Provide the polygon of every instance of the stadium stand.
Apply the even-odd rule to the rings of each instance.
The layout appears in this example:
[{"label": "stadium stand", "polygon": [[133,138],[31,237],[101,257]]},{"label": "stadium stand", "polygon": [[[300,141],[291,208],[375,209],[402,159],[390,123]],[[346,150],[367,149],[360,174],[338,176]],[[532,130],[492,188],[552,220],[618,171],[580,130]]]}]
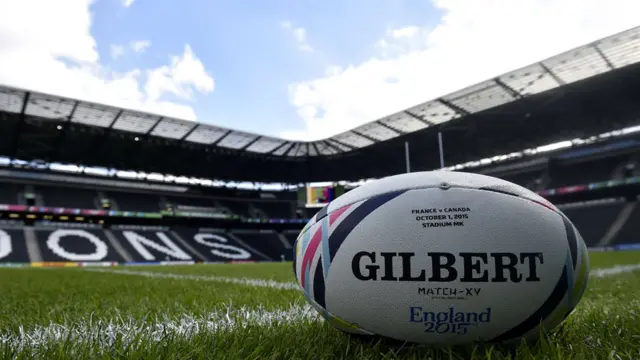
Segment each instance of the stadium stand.
[{"label": "stadium stand", "polygon": [[[236,229],[228,231],[220,228],[202,228],[120,225],[110,229],[94,224],[37,222],[34,228],[24,226],[21,222],[2,220],[0,224],[0,246],[0,262],[18,263],[39,262],[176,262],[280,261],[292,259],[292,248],[299,230],[256,230]],[[577,227],[589,247],[612,246],[637,243],[640,230],[640,208],[637,203],[618,198],[560,205],[561,209]],[[624,209],[632,209],[627,216],[622,216]]]},{"label": "stadium stand", "polygon": [[310,142],[294,141],[227,129],[212,125],[166,117],[4,86],[0,86],[0,155],[26,162],[43,160],[107,168],[112,167],[146,173],[175,174],[186,177],[223,180],[296,184],[312,181],[357,180],[391,175],[406,171],[405,152],[411,159],[411,171],[437,169],[441,160],[437,155],[439,134],[444,137],[445,161],[449,165],[502,155],[559,141],[587,140],[600,134],[638,125],[638,103],[632,94],[640,92],[640,57],[637,50],[640,28],[634,28],[593,42],[459,90],[413,106],[328,138]]},{"label": "stadium stand", "polygon": [[283,218],[281,219],[294,218],[295,216],[293,210],[294,206],[292,202],[271,202],[263,201],[261,202],[254,202],[254,205],[261,210],[270,218]]},{"label": "stadium stand", "polygon": [[148,261],[186,261],[207,260],[205,259],[199,259],[198,255],[170,234],[170,232],[166,229],[147,230],[125,229],[111,231],[126,254],[130,255],[133,260],[141,262]]},{"label": "stadium stand", "polygon": [[0,204],[19,205],[28,205],[22,197],[28,187],[35,195],[35,199],[32,205],[56,208],[110,210],[157,213],[168,210],[188,212],[197,211],[241,216],[255,218],[288,219],[296,218],[296,203],[295,192],[286,191],[269,194],[269,201],[260,197],[265,193],[258,191],[243,191],[237,198],[220,197],[220,195],[229,195],[227,189],[220,189],[216,191],[209,189],[207,196],[199,195],[195,192],[190,194],[178,195],[167,192],[141,192],[140,190],[97,186],[92,189],[77,186],[73,187],[60,182],[42,181],[30,181],[23,183],[12,183],[4,182],[0,183]]},{"label": "stadium stand", "polygon": [[202,228],[198,229],[184,228],[175,229],[175,233],[191,246],[208,261],[216,262],[235,261],[255,261],[268,260],[262,258],[251,250],[238,243],[234,238],[229,236],[226,232],[220,229],[212,229]]},{"label": "stadium stand", "polygon": [[618,154],[614,153],[609,155],[606,151],[579,156],[565,157],[566,153],[560,153],[553,156],[547,156],[531,162],[526,167],[527,161],[515,162],[510,167],[505,165],[497,166],[493,169],[489,168],[478,169],[474,171],[501,178],[518,184],[534,191],[539,191],[544,189],[553,188],[632,177],[637,175],[638,171],[635,166],[635,156],[637,149],[631,148],[628,153]]},{"label": "stadium stand", "polygon": [[209,208],[214,208],[215,204],[212,199],[208,198],[200,197],[186,197],[166,196],[166,204],[174,206],[189,206]]},{"label": "stadium stand", "polygon": [[19,194],[23,193],[22,186],[23,185],[17,184],[4,182],[0,182],[0,203],[5,204],[21,204],[19,198]]},{"label": "stadium stand", "polygon": [[[625,205],[625,201],[613,201],[611,202],[599,202],[588,204],[584,204],[576,206],[564,206],[561,209],[574,224],[579,231],[585,242],[588,247],[593,247],[598,246],[601,241],[616,219]],[[640,221],[640,217],[636,220]]]},{"label": "stadium stand", "polygon": [[[19,263],[29,262],[29,257],[26,245],[23,228],[23,224],[16,222],[0,222],[0,243],[4,243],[4,246],[0,246],[0,262]],[[6,244],[10,242],[12,247],[8,248],[7,249]]]},{"label": "stadium stand", "polygon": [[299,231],[294,231],[288,230],[290,231],[283,231],[282,234],[285,238],[289,244],[293,245],[295,242],[299,234]]},{"label": "stadium stand", "polygon": [[98,191],[79,188],[70,188],[59,186],[51,186],[39,185],[34,187],[34,191],[41,196],[42,201],[44,206],[89,209],[97,209],[96,200],[98,196]]},{"label": "stadium stand", "polygon": [[124,258],[119,255],[113,246],[109,246],[109,241],[103,229],[81,228],[37,228],[35,234],[42,262],[70,262],[74,261],[93,262],[98,261],[119,262],[123,262]]},{"label": "stadium stand", "polygon": [[221,229],[194,228],[178,228],[131,226],[120,226],[114,229],[104,229],[99,226],[90,224],[63,224],[47,223],[37,224],[35,228],[25,227],[16,222],[8,223],[4,222],[0,224],[0,241],[12,245],[0,248],[7,253],[0,253],[0,262],[157,262],[170,261],[217,262],[240,261],[274,261],[291,260],[291,246],[280,239],[280,235],[272,230],[262,231],[239,231],[228,233]]},{"label": "stadium stand", "polygon": [[534,170],[532,171],[527,171],[520,173],[500,176],[496,176],[503,179],[520,185],[524,187],[533,191],[538,191],[544,189],[548,183],[548,176],[545,171],[541,170]]},{"label": "stadium stand", "polygon": [[547,188],[556,188],[560,187],[608,180],[613,178],[613,174],[615,170],[624,160],[619,157],[607,158],[581,162],[573,164],[563,165],[554,167],[551,172],[550,181]]},{"label": "stadium stand", "polygon": [[237,201],[226,199],[217,201],[221,206],[228,209],[232,213],[237,215],[242,216],[250,217],[249,204],[247,201]]},{"label": "stadium stand", "polygon": [[150,194],[126,192],[117,192],[109,191],[106,196],[113,202],[112,208],[122,211],[133,211],[154,212],[158,212],[161,207],[160,203],[160,199],[158,196]]},{"label": "stadium stand", "polygon": [[229,233],[239,239],[249,247],[264,255],[264,258],[271,260],[280,260],[284,259],[288,260],[292,260],[291,248],[289,244],[285,244],[281,239],[279,234],[272,230],[251,231],[249,230],[236,230]]},{"label": "stadium stand", "polygon": [[637,203],[633,204],[634,207],[628,219],[624,224],[616,235],[613,242],[615,244],[623,244],[640,243],[640,208]]},{"label": "stadium stand", "polygon": [[[99,261],[114,262],[195,261],[278,261],[289,258],[297,233],[320,208],[304,208],[297,191],[247,190],[229,185],[237,182],[283,184],[292,187],[314,181],[357,181],[405,172],[438,169],[442,158],[449,170],[477,172],[510,180],[535,191],[563,208],[591,247],[639,243],[640,211],[637,205],[640,188],[640,106],[632,94],[640,92],[640,56],[638,52],[639,27],[572,50],[399,112],[326,139],[310,142],[286,140],[170,118],[24,90],[0,86],[0,221],[0,244],[13,244],[0,248],[1,262]],[[444,152],[438,155],[442,136]]]}]

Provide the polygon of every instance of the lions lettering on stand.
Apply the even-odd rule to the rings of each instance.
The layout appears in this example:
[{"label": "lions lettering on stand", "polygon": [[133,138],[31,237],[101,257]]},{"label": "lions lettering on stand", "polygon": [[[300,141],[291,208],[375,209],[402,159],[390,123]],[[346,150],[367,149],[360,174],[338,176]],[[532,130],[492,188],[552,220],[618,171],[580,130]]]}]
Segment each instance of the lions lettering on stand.
[{"label": "lions lettering on stand", "polygon": [[230,244],[228,239],[220,235],[211,233],[199,233],[194,235],[194,239],[196,243],[203,245],[209,248],[210,253],[216,257],[228,260],[248,260],[252,258],[252,254],[246,250],[238,246]]},{"label": "lions lettering on stand", "polygon": [[11,238],[7,232],[1,229],[0,230],[0,260],[4,259],[2,258],[7,258],[12,252],[12,243]]},{"label": "lions lettering on stand", "polygon": [[234,239],[227,236],[224,232],[206,229],[183,229],[176,230],[177,233],[196,250],[206,257],[208,261],[222,262],[233,261],[246,261],[263,260],[239,244]]},{"label": "lions lettering on stand", "polygon": [[53,230],[39,229],[35,232],[40,251],[42,257],[42,261],[49,262],[97,262],[106,261],[110,262],[119,261],[123,261],[122,257],[112,248],[102,230],[92,229],[57,229]]},{"label": "lions lettering on stand", "polygon": [[134,261],[187,261],[196,260],[195,256],[178,245],[177,240],[171,238],[167,232],[161,231],[151,231],[125,230],[123,231],[113,231],[119,242],[128,254],[132,257]]},{"label": "lions lettering on stand", "polygon": [[29,258],[24,238],[24,234],[22,230],[14,229],[0,229],[0,263],[29,263]]},{"label": "lions lettering on stand", "polygon": [[[135,262],[181,261],[203,260],[214,262],[243,261],[257,261],[262,259],[221,231],[211,230],[182,229],[177,231],[106,230],[97,227],[87,228],[42,228],[33,230],[37,259],[30,259],[27,249],[24,229],[0,229],[0,262],[14,263],[45,262],[49,263],[100,262],[125,262],[131,260]],[[191,252],[198,252],[201,256],[197,256]]]}]

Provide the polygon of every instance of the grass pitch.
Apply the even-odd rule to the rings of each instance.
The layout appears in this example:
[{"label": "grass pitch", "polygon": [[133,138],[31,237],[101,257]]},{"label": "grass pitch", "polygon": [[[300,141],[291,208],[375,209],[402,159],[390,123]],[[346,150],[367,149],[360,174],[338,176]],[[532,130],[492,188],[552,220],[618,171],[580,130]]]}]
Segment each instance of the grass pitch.
[{"label": "grass pitch", "polygon": [[294,287],[291,263],[102,268],[47,268],[0,269],[0,359],[11,358],[81,359],[86,358],[154,359],[159,358],[184,359],[396,359],[640,359],[640,269],[632,271],[622,265],[640,264],[640,252],[591,253],[592,274],[587,292],[577,309],[560,327],[536,343],[519,345],[515,350],[500,347],[431,349],[427,348],[390,348],[381,343],[365,343],[352,339],[329,326],[310,309],[301,293]]}]

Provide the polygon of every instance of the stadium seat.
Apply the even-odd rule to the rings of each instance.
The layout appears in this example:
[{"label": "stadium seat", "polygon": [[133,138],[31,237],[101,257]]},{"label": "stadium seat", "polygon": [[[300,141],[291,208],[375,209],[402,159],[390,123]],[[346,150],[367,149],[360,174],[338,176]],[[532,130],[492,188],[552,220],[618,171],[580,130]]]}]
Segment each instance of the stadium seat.
[{"label": "stadium seat", "polygon": [[537,191],[538,183],[537,185],[536,180],[541,178],[543,174],[543,171],[529,171],[510,175],[502,176],[498,176],[498,177],[522,186],[531,190]]},{"label": "stadium seat", "polygon": [[52,207],[77,208],[84,209],[95,209],[97,193],[95,190],[91,190],[78,188],[72,188],[57,186],[45,186],[39,185],[34,187],[34,190],[42,196],[45,206]]},{"label": "stadium seat", "polygon": [[214,202],[211,198],[197,197],[175,197],[167,196],[166,198],[167,202],[173,205],[194,206],[199,207],[214,208]]},{"label": "stadium seat", "polygon": [[289,261],[292,257],[292,250],[286,248],[276,232],[272,230],[252,231],[246,230],[244,231],[239,230],[230,232],[252,248],[267,256],[269,260],[280,261],[283,257]]},{"label": "stadium seat", "polygon": [[640,207],[637,203],[634,209],[629,217],[614,239],[613,244],[623,244],[640,243]]},{"label": "stadium seat", "polygon": [[19,197],[18,199],[19,193],[23,193],[23,185],[21,184],[1,182],[0,185],[0,204],[19,204]]},{"label": "stadium seat", "polygon": [[610,228],[624,206],[624,202],[615,202],[617,203],[594,204],[579,207],[563,208],[561,209],[574,224],[580,233],[588,247],[596,246]]},{"label": "stadium seat", "polygon": [[603,181],[611,179],[615,170],[622,160],[618,158],[606,158],[597,160],[567,165],[555,168],[550,173],[551,181],[547,187],[550,188],[557,188],[567,186]]},{"label": "stadium seat", "polygon": [[233,214],[245,217],[250,217],[249,210],[249,206],[248,202],[244,201],[233,201],[226,200],[222,201],[217,201],[221,206],[226,208]]},{"label": "stadium seat", "polygon": [[292,203],[281,202],[269,201],[265,201],[261,202],[254,202],[253,204],[258,208],[262,210],[267,214],[269,218],[274,218],[287,219],[294,218],[292,211]]},{"label": "stadium seat", "polygon": [[11,251],[3,257],[0,257],[0,263],[6,262],[13,263],[26,263],[30,262],[30,259],[27,250],[24,232],[20,227],[16,226],[9,226],[5,224],[0,224],[0,235],[8,236],[11,243]]},{"label": "stadium seat", "polygon": [[159,212],[160,208],[160,198],[157,196],[149,194],[124,192],[108,192],[107,196],[117,204],[118,210],[125,211]]},{"label": "stadium seat", "polygon": [[299,231],[295,231],[287,230],[282,233],[291,246],[294,244],[300,232]]}]

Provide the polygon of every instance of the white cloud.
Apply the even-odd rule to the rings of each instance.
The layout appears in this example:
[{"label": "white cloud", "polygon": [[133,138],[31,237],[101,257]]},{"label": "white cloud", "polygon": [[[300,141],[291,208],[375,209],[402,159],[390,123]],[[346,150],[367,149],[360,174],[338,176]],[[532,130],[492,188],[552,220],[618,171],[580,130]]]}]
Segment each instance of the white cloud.
[{"label": "white cloud", "polygon": [[124,47],[121,45],[114,44],[110,45],[110,54],[113,59],[117,59],[124,55]]},{"label": "white cloud", "polygon": [[171,93],[181,98],[188,100],[192,99],[194,88],[200,92],[207,93],[214,90],[214,80],[207,72],[200,60],[196,57],[189,45],[186,45],[182,56],[172,56],[170,65],[164,66],[154,69],[148,71],[147,81],[145,88],[147,94],[150,100],[154,101],[158,99],[165,93]]},{"label": "white cloud", "polygon": [[[46,53],[50,56],[64,57],[74,61],[89,63],[96,63],[99,57],[96,48],[95,40],[89,34],[91,19],[88,9],[89,0],[71,2],[67,1],[27,0],[17,1],[0,1],[0,14],[11,14],[11,16],[4,16],[0,24],[0,49],[3,55],[0,59],[4,59],[4,56],[20,53],[33,55]],[[3,74],[7,67],[0,67]]]},{"label": "white cloud", "polygon": [[23,88],[122,107],[136,109],[195,121],[196,116],[192,107],[184,103],[169,101],[162,98],[163,94],[171,93],[180,95],[184,98],[192,98],[195,91],[206,93],[213,91],[214,80],[194,53],[190,46],[186,45],[183,54],[171,56],[169,65],[153,69],[134,68],[124,72],[114,72],[101,65],[94,38],[90,35],[91,17],[89,6],[92,0],[60,1],[40,0],[0,1],[0,13],[13,14],[0,22],[0,83]]},{"label": "white cloud", "polygon": [[123,6],[128,8],[129,7],[133,4],[135,0],[122,0]]},{"label": "white cloud", "polygon": [[140,40],[136,41],[131,41],[130,46],[134,52],[139,53],[141,53],[151,46],[151,42],[148,40]]},{"label": "white cloud", "polygon": [[420,30],[417,26],[409,26],[402,28],[398,29],[394,29],[390,32],[394,38],[410,38],[416,35]]},{"label": "white cloud", "polygon": [[299,27],[294,26],[292,22],[288,21],[284,21],[281,23],[281,27],[289,31],[298,45],[298,49],[305,52],[313,52],[314,48],[308,43],[307,36],[307,32],[305,28]]},{"label": "white cloud", "polygon": [[434,0],[434,4],[444,13],[437,26],[429,28],[411,26],[389,31],[374,47],[377,53],[364,63],[332,68],[322,77],[290,85],[290,100],[305,125],[304,131],[284,131],[281,136],[298,139],[316,139],[329,136],[465,87],[589,42],[638,25],[640,2],[636,0],[611,0],[605,4],[600,0]]},{"label": "white cloud", "polygon": [[[139,40],[135,41],[131,41],[128,47],[136,53],[143,53],[151,46],[151,42],[148,40]],[[113,59],[117,59],[125,55],[125,46],[118,44],[111,44],[110,47],[110,54]]]}]

